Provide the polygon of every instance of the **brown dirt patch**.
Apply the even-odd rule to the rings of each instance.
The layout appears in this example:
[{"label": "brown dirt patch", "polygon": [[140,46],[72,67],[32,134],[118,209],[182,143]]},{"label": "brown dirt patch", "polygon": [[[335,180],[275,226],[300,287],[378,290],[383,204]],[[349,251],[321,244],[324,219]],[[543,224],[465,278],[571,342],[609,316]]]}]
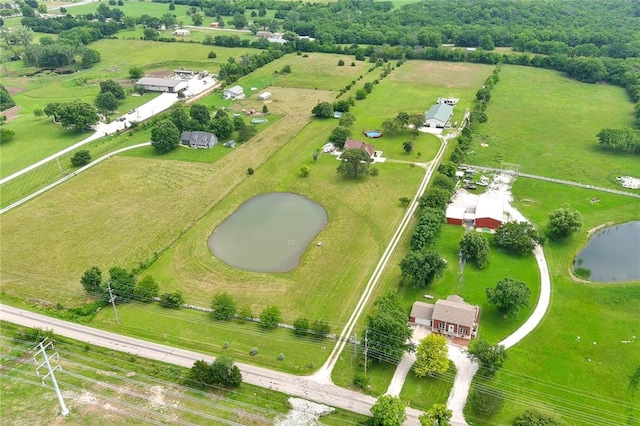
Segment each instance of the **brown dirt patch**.
[{"label": "brown dirt patch", "polygon": [[17,105],[4,111],[0,114],[7,117],[7,122],[9,122],[16,118],[18,114],[22,107]]},{"label": "brown dirt patch", "polygon": [[24,91],[25,89],[21,87],[5,87],[5,88],[10,95],[13,96]]}]

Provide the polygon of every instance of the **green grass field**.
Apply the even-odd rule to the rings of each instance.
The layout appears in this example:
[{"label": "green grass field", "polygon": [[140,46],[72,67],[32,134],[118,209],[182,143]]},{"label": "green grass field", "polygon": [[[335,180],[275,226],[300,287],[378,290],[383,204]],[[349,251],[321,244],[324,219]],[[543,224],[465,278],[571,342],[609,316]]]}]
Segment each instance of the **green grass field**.
[{"label": "green grass field", "polygon": [[[189,422],[195,424],[230,421],[254,425],[270,425],[289,410],[288,396],[280,393],[246,384],[232,390],[200,390],[184,386],[188,369],[144,359],[137,356],[110,350],[55,336],[55,344],[63,369],[55,373],[70,414],[66,422],[97,425]],[[53,390],[42,386],[34,371],[31,349],[36,341],[17,335],[29,330],[11,324],[0,323],[2,337],[0,343],[2,375],[0,387],[3,396],[0,400],[0,408],[5,418],[11,418],[13,424],[52,424],[60,421],[58,403]],[[341,410],[337,410],[321,419],[326,424],[359,423],[367,418]]]},{"label": "green grass field", "polygon": [[[586,231],[602,223],[640,220],[640,201],[636,199],[520,178],[514,185],[513,190],[517,207],[539,227],[545,229],[548,212],[565,205],[580,211],[585,219],[581,233],[564,243],[551,242],[544,248],[552,277],[552,296],[550,309],[540,326],[522,342],[509,351],[509,358],[504,368],[489,385],[504,390],[507,402],[502,412],[489,421],[493,424],[506,424],[527,408],[535,407],[561,417],[570,424],[582,425],[603,424],[638,424],[640,417],[637,392],[637,377],[640,366],[640,353],[632,336],[640,335],[640,324],[636,313],[640,311],[640,281],[624,284],[585,284],[573,281],[568,274],[574,257],[587,241]],[[472,416],[468,419],[483,424],[489,420]],[[589,201],[594,197],[600,200],[597,204]],[[634,342],[626,345],[623,341]]]},{"label": "green grass field", "polygon": [[[561,73],[527,67],[504,66],[500,74],[500,80],[491,93],[491,99],[487,108],[488,122],[480,127],[473,153],[469,155],[469,162],[498,168],[501,161],[520,164],[522,172],[604,186],[615,186],[609,178],[612,173],[640,175],[640,167],[636,158],[630,155],[603,151],[598,147],[596,135],[602,128],[625,128],[633,125],[633,107],[623,89],[609,85],[581,83],[564,77]],[[481,147],[479,143],[487,143],[489,147]]]}]

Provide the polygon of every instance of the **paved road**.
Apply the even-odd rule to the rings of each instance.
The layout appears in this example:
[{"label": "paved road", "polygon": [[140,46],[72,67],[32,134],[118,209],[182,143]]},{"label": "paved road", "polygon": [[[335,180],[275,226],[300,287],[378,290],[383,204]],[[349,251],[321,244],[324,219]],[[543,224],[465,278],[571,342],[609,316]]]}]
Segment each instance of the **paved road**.
[{"label": "paved road", "polygon": [[[59,335],[107,348],[187,368],[191,367],[196,360],[203,359],[211,363],[215,358],[207,355],[116,334],[56,319],[39,314],[0,304],[0,319],[6,321],[24,326],[51,329]],[[306,376],[297,376],[245,364],[237,364],[243,374],[243,380],[248,383],[314,401],[331,406],[370,416],[370,407],[376,402],[375,398],[330,384],[320,384]],[[405,425],[419,425],[418,418],[420,411],[407,408],[408,419]]]},{"label": "paved road", "polygon": [[[111,134],[129,127],[130,123],[134,121],[139,122],[147,119],[167,109],[179,100],[176,93],[162,93],[157,97],[137,108],[133,114],[129,114],[123,115],[125,121],[114,121],[108,124],[100,122],[94,127],[95,133],[79,142],[53,154],[0,180],[0,185],[4,184],[41,166],[55,159],[80,147],[104,136]],[[217,81],[211,77],[207,77],[203,80],[195,79],[189,80],[189,87],[185,90],[186,97],[195,96],[206,91],[211,90],[217,86]]]}]

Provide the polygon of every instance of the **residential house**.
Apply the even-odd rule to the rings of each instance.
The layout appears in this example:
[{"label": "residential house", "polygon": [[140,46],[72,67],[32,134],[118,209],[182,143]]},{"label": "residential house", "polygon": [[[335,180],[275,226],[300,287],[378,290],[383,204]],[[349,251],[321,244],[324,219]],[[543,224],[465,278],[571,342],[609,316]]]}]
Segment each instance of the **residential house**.
[{"label": "residential house", "polygon": [[188,146],[192,148],[207,149],[211,148],[218,143],[218,139],[216,135],[208,132],[198,131],[183,131],[181,137],[181,143]]},{"label": "residential house", "polygon": [[425,117],[425,126],[428,127],[444,128],[448,126],[451,118],[453,114],[453,106],[445,103],[436,103],[426,112]]},{"label": "residential house", "polygon": [[477,336],[479,313],[479,306],[467,304],[462,297],[455,295],[449,295],[446,300],[439,300],[434,304],[430,304],[418,301],[415,302],[411,311],[409,321],[411,323],[424,325],[430,328],[432,332],[442,334],[451,337],[456,337],[469,340]]},{"label": "residential house", "polygon": [[350,139],[346,139],[344,146],[343,151],[350,149],[363,149],[369,156],[372,160],[375,156],[375,147],[362,141]]}]

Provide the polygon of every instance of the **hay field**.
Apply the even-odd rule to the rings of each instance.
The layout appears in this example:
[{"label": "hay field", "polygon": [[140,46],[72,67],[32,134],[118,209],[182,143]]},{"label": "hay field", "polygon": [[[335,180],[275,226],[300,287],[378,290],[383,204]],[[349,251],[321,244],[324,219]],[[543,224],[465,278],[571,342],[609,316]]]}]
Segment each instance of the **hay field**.
[{"label": "hay field", "polygon": [[[633,105],[622,88],[603,84],[588,84],[569,79],[557,72],[518,66],[504,66],[500,74],[500,81],[493,89],[487,109],[488,122],[480,127],[473,153],[469,155],[469,162],[498,168],[501,161],[520,164],[523,172],[605,186],[616,186],[608,178],[611,173],[632,174],[640,176],[640,167],[636,158],[632,155],[603,151],[598,147],[596,135],[602,128],[624,128],[633,126]],[[489,147],[480,147],[483,142]]]}]

